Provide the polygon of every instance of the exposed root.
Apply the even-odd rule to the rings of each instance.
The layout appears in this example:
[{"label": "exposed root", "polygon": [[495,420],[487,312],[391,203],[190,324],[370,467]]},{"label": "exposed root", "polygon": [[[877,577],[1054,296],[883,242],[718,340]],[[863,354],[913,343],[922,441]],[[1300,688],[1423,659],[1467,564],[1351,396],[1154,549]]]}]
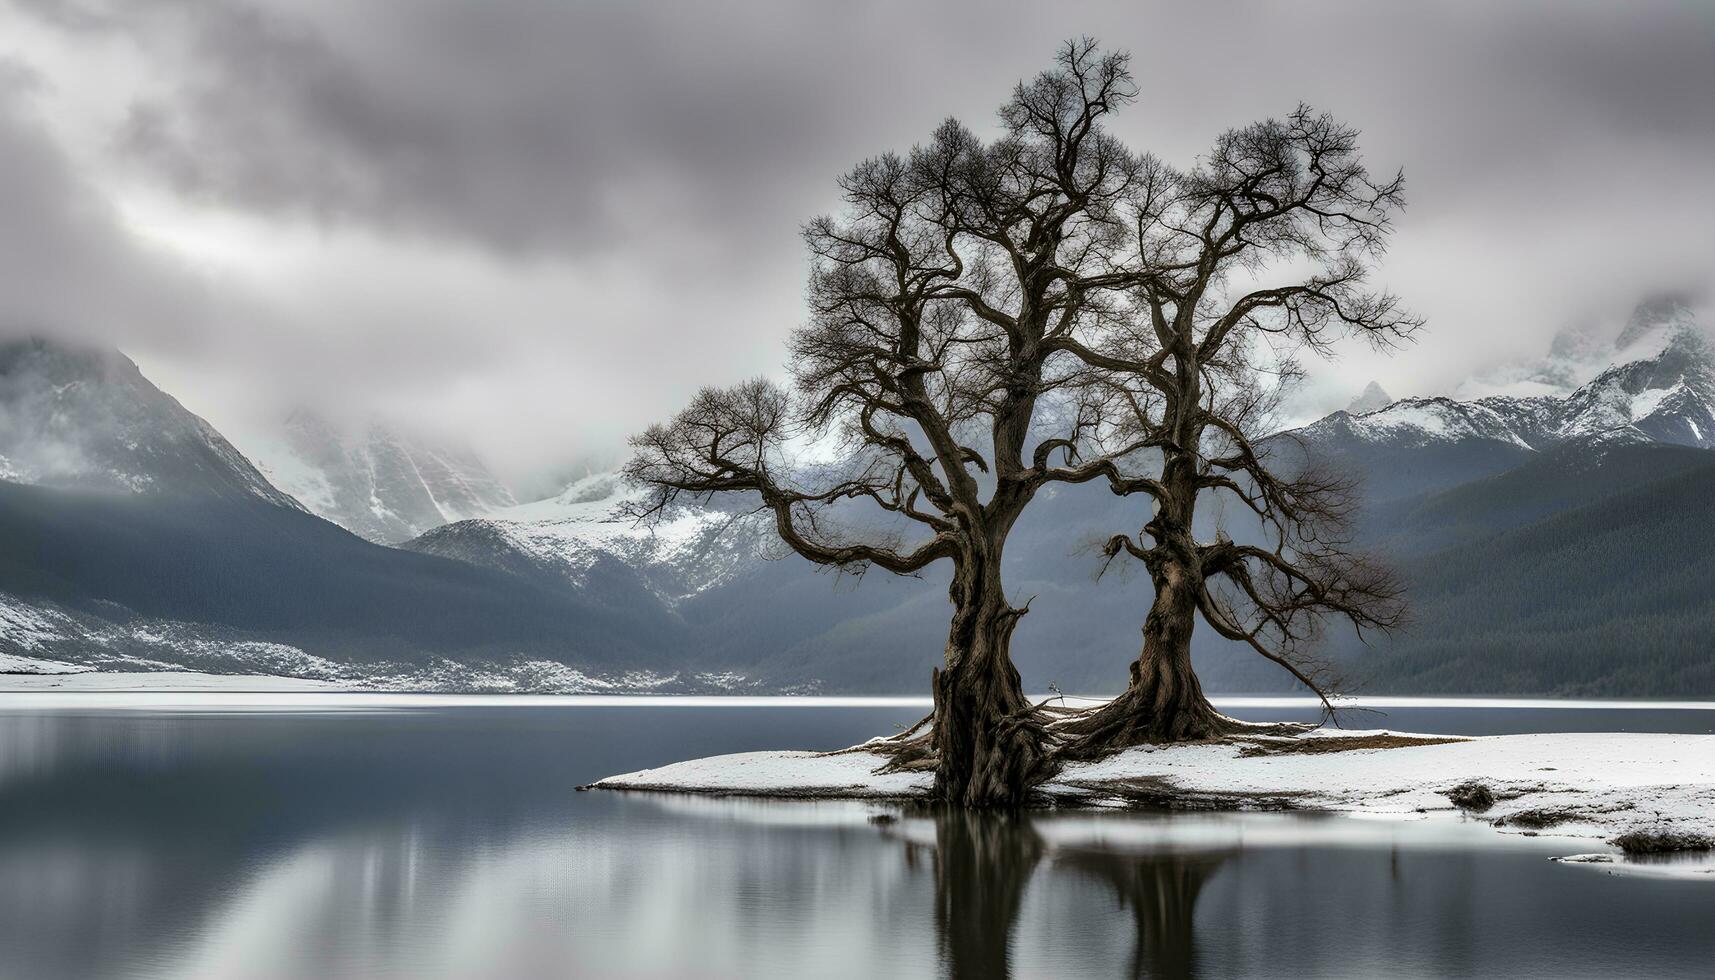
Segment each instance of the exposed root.
[{"label": "exposed root", "polygon": [[1218,740],[1243,735],[1299,735],[1313,726],[1252,724],[1223,715],[1208,701],[1188,661],[1155,651],[1148,640],[1143,655],[1131,665],[1131,682],[1123,693],[1108,702],[1062,716],[1052,723],[1055,758],[1066,761],[1092,761],[1134,746]]},{"label": "exposed root", "polygon": [[888,761],[876,770],[877,774],[911,771],[933,771],[938,763],[932,734],[926,733],[921,736],[908,741],[884,747],[879,753],[887,757]]},{"label": "exposed root", "polygon": [[933,771],[936,761],[934,749],[931,713],[894,735],[877,737],[856,745],[821,754],[827,756],[857,753],[867,753],[882,756],[889,761],[876,770],[877,774],[907,771]]},{"label": "exposed root", "polygon": [[1320,754],[1373,749],[1391,749],[1462,742],[1468,739],[1453,737],[1415,737],[1390,734],[1306,739],[1294,738],[1271,738],[1252,741],[1241,749],[1240,754],[1246,757],[1282,755]]},{"label": "exposed root", "polygon": [[[1066,761],[1093,761],[1137,744],[1172,744],[1178,742],[1235,740],[1246,742],[1245,754],[1313,753],[1435,743],[1458,739],[1410,739],[1399,736],[1372,736],[1360,738],[1299,741],[1297,737],[1316,729],[1318,725],[1301,723],[1257,723],[1234,718],[1210,710],[1197,725],[1182,728],[1183,738],[1146,737],[1153,729],[1135,724],[1114,724],[1127,716],[1110,710],[1113,701],[1087,706],[1069,706],[1054,697],[1033,705],[1015,719],[1019,725],[1037,724],[1043,733],[1048,758],[1055,769]],[[937,762],[932,713],[892,735],[878,737],[822,755],[865,753],[880,756],[885,760],[876,774],[935,771]],[[1383,746],[1377,739],[1390,740]],[[1289,741],[1254,741],[1264,739]]]},{"label": "exposed root", "polygon": [[896,751],[902,746],[910,745],[928,738],[928,729],[932,722],[933,714],[926,716],[894,735],[876,737],[849,747],[820,753],[824,757],[863,752],[887,755]]},{"label": "exposed root", "polygon": [[1246,736],[1266,736],[1294,738],[1317,729],[1319,725],[1312,723],[1280,722],[1250,722],[1221,715],[1222,720],[1231,729],[1230,734],[1241,737]]},{"label": "exposed root", "polygon": [[1067,761],[1088,761],[1098,759],[1137,745],[1164,744],[1218,740],[1240,733],[1255,733],[1245,723],[1213,711],[1164,714],[1140,712],[1112,703],[1060,719],[1049,728],[1055,740],[1055,758]]}]

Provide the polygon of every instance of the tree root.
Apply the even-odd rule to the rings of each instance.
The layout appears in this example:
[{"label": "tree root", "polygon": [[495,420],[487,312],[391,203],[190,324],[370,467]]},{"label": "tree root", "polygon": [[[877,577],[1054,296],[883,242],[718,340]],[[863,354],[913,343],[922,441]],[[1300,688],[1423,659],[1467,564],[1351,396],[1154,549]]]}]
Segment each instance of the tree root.
[{"label": "tree root", "polygon": [[826,756],[860,753],[879,755],[887,759],[883,766],[876,770],[877,774],[905,771],[933,771],[936,760],[933,749],[932,712],[895,735],[877,737],[850,747],[821,753]]},{"label": "tree root", "polygon": [[[1084,707],[1070,706],[1048,699],[1033,705],[1022,721],[1036,720],[1045,732],[1047,755],[1056,768],[1063,762],[1096,760],[1137,745],[1205,741],[1242,740],[1259,736],[1294,737],[1318,728],[1315,724],[1249,722],[1211,711],[1198,725],[1184,729],[1180,738],[1151,737],[1151,727],[1120,723],[1127,717],[1119,712],[1104,712],[1113,702]],[[933,772],[937,764],[931,713],[896,734],[876,738],[822,755],[865,753],[880,756],[885,760],[875,773]]]}]

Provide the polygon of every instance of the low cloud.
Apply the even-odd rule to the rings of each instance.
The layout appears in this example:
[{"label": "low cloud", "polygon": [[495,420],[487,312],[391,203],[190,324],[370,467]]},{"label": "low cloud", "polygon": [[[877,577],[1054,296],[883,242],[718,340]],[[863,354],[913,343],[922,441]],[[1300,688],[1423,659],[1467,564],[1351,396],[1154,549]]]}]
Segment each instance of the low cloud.
[{"label": "low cloud", "polygon": [[628,433],[674,410],[700,384],[782,371],[784,337],[803,317],[800,224],[837,203],[834,176],[868,154],[907,147],[950,113],[983,127],[1014,81],[1043,67],[1062,36],[1087,33],[1132,52],[1143,96],[1114,126],[1131,145],[1186,163],[1224,128],[1310,102],[1359,126],[1373,167],[1406,169],[1410,202],[1382,279],[1430,321],[1417,346],[1390,358],[1356,348],[1313,370],[1297,406],[1307,412],[1341,407],[1372,378],[1396,396],[1452,391],[1478,375],[1542,355],[1569,324],[1620,321],[1642,295],[1706,290],[1715,271],[1715,183],[1706,178],[1715,147],[1715,59],[1708,58],[1709,14],[1693,5],[1455,4],[1403,9],[1353,3],[1177,5],[968,3],[831,5],[403,2],[26,2],[0,9],[0,154],[0,259],[8,264],[2,322],[124,346],[157,381],[225,428],[264,424],[298,401],[355,414],[381,412],[474,443],[512,479],[541,484],[581,460],[610,461]]}]

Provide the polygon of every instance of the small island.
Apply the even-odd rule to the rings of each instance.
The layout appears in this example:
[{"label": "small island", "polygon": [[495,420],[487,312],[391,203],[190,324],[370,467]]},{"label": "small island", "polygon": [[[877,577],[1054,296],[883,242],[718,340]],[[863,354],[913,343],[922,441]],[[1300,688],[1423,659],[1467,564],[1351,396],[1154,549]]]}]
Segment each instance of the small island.
[{"label": "small island", "polygon": [[[1603,838],[1629,853],[1709,849],[1715,842],[1715,735],[1540,734],[1464,737],[1249,723],[1218,713],[1204,694],[1190,654],[1199,622],[1238,650],[1262,656],[1318,698],[1328,722],[1340,707],[1338,682],[1315,654],[1329,627],[1389,635],[1409,623],[1407,586],[1381,558],[1356,547],[1362,485],[1276,424],[1274,410],[1296,377],[1284,350],[1327,355],[1341,339],[1399,349],[1423,326],[1393,295],[1368,284],[1404,203],[1402,174],[1373,176],[1360,157],[1357,130],[1309,108],[1225,131],[1207,152],[1183,168],[1129,148],[1103,126],[1138,94],[1127,58],[1085,39],[1066,42],[1049,69],[1020,83],[998,112],[1003,134],[991,141],[950,120],[913,150],[868,158],[840,180],[847,210],[808,224],[810,320],[790,340],[795,391],[762,380],[702,391],[681,414],[637,437],[627,476],[647,491],[634,515],[658,523],[688,501],[749,500],[789,550],[825,568],[912,576],[938,564],[952,567],[944,663],[931,676],[932,713],[903,732],[832,753],[777,751],[720,756],[605,778],[592,788],[774,797],[932,801],[974,809],[1077,806],[1342,811],[1373,816],[1460,812],[1506,832]],[[1144,639],[1122,694],[1083,708],[1026,697],[1009,647],[1033,600],[1015,600],[1002,576],[1008,536],[1037,497],[1057,487],[1088,483],[1140,502],[1135,521],[1092,546],[1098,577],[1117,561],[1141,565],[1152,588],[1138,599]],[[801,458],[807,443],[838,446],[837,462],[812,465]],[[1385,409],[1387,398],[1374,383],[1357,404],[1354,412]]]},{"label": "small island", "polygon": [[[1041,807],[1157,808],[1191,810],[1307,810],[1413,819],[1434,813],[1460,813],[1509,833],[1598,838],[1630,854],[1707,850],[1715,846],[1715,736],[1672,734],[1538,734],[1456,737],[1376,731],[1316,729],[1295,735],[1257,733],[1195,743],[1133,747],[1095,763],[1071,763],[1038,788],[1032,802]],[[888,757],[867,745],[837,752],[759,752],[713,757],[605,778],[589,788],[795,799],[929,800],[934,787],[930,772],[887,768]]]}]

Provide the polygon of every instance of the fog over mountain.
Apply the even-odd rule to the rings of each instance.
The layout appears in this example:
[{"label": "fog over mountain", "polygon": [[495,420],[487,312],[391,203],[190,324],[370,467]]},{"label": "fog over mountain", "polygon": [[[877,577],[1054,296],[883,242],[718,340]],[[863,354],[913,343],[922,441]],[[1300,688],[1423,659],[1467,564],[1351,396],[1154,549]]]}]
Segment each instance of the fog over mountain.
[{"label": "fog over mountain", "polygon": [[[841,29],[798,7],[443,2],[0,0],[0,526],[17,544],[0,556],[0,655],[71,666],[195,666],[459,689],[915,690],[940,653],[945,582],[814,575],[747,521],[745,502],[688,507],[653,529],[628,521],[632,490],[613,478],[629,435],[672,414],[703,385],[785,375],[786,336],[805,319],[803,223],[839,205],[838,173],[877,152],[908,150],[950,114],[991,136],[995,98],[1050,57],[1035,5],[873,3],[842,12]],[[1141,98],[1112,131],[1129,146],[1187,166],[1224,130],[1311,104],[1355,126],[1373,172],[1405,168],[1408,206],[1376,280],[1428,322],[1404,350],[1344,346],[1303,360],[1307,378],[1278,413],[1292,440],[1369,478],[1365,540],[1402,562],[1431,626],[1367,657],[1337,646],[1329,651],[1387,688],[1649,693],[1708,682],[1686,655],[1715,628],[1715,607],[1657,570],[1705,563],[1715,382],[1706,334],[1715,261],[1715,100],[1706,11],[1664,1],[1624,7],[1533,3],[1382,10],[1353,2],[1245,6],[1244,17],[1196,6],[1080,3],[1057,9],[1068,30],[1133,52]],[[1119,571],[1096,582],[1088,542],[1139,525],[1132,503],[1084,485],[1055,489],[1017,530],[1007,581],[1036,600],[1018,631],[1019,662],[1031,684],[1100,690],[1134,657],[1145,585]],[[1274,690],[1283,680],[1204,643],[1197,655],[1216,690]],[[1673,560],[1628,564],[1620,526]],[[1480,650],[1483,669],[1447,669]],[[1639,635],[1661,656],[1636,663]]]},{"label": "fog over mountain", "polygon": [[[124,351],[191,409],[230,434],[267,426],[306,403],[329,415],[393,419],[437,445],[474,446],[504,482],[548,494],[559,476],[611,465],[628,435],[677,409],[699,385],[783,373],[783,337],[804,317],[801,224],[838,203],[834,176],[869,154],[910,148],[949,113],[989,128],[996,95],[1050,56],[1035,5],[869,3],[843,12],[838,32],[813,12],[777,5],[377,2],[5,0],[0,22],[0,330],[91,340]],[[1245,4],[1242,16],[1196,5],[1076,3],[1055,8],[1065,28],[1135,52],[1143,97],[1115,129],[1128,144],[1186,164],[1223,129],[1310,103],[1361,128],[1366,156],[1380,172],[1405,167],[1409,206],[1380,279],[1430,322],[1414,347],[1394,358],[1355,348],[1331,364],[1309,359],[1310,380],[1289,413],[1306,422],[1349,403],[1356,379],[1373,379],[1394,396],[1441,395],[1498,368],[1534,360],[1567,325],[1620,318],[1640,294],[1677,290],[1704,304],[1715,259],[1715,183],[1706,178],[1715,150],[1715,73],[1703,8],[1665,1],[1640,4],[1466,3],[1404,11],[1357,3]],[[1185,39],[1221,37],[1219,52]]]},{"label": "fog over mountain", "polygon": [[[639,491],[612,472],[581,477],[552,498],[514,506],[470,461],[388,436],[385,429],[344,431],[299,415],[300,451],[261,469],[117,353],[36,339],[0,350],[0,606],[0,669],[26,673],[183,668],[335,680],[353,686],[442,690],[903,692],[939,661],[946,620],[945,568],[931,567],[919,578],[829,575],[784,551],[750,500],[684,501],[651,523],[636,520]],[[1363,479],[1359,543],[1389,558],[1408,580],[1416,625],[1369,650],[1334,636],[1322,651],[1360,691],[1643,695],[1715,691],[1705,638],[1715,627],[1715,538],[1715,348],[1684,304],[1652,298],[1606,330],[1606,365],[1578,388],[1561,394],[1410,397],[1358,415],[1343,410],[1265,442],[1285,466],[1305,452]],[[1135,652],[1148,583],[1124,565],[1103,576],[1092,544],[1148,518],[1136,502],[1088,484],[1053,488],[1021,522],[1006,557],[1009,587],[1032,600],[1014,643],[1017,662],[1032,689],[1111,692]],[[1204,631],[1193,646],[1199,672],[1213,691],[1289,691],[1287,675]],[[1202,507],[1199,537],[1248,534],[1239,507]],[[439,514],[448,519],[391,549],[353,535],[389,538]],[[303,493],[302,502],[268,481],[270,472]],[[1554,352],[1539,360],[1540,373],[1560,370]]]},{"label": "fog over mountain", "polygon": [[[1701,332],[1707,340],[1711,336],[1707,327],[1700,324],[1697,295],[1673,292],[1647,294],[1635,304],[1627,316],[1598,316],[1595,311],[1587,311],[1557,331],[1543,351],[1532,351],[1510,362],[1482,367],[1448,392],[1459,396],[1564,394],[1589,381],[1618,359],[1645,357],[1662,348],[1676,334]],[[1712,318],[1703,315],[1701,323],[1708,324]]]},{"label": "fog over mountain", "polygon": [[1395,401],[1377,382],[1371,381],[1363,391],[1346,406],[1345,411],[1354,415],[1360,415],[1383,408]]},{"label": "fog over mountain", "polygon": [[378,419],[335,421],[309,408],[292,411],[275,429],[242,441],[268,479],[313,512],[372,541],[395,544],[446,523],[487,514],[516,504],[515,496],[487,468],[480,458],[468,448],[431,443]]},{"label": "fog over mountain", "polygon": [[302,509],[295,499],[275,487],[213,427],[151,384],[128,358],[116,351],[70,346],[39,339],[0,341],[0,480],[56,487],[171,493],[196,493],[219,497],[252,497],[280,506]]},{"label": "fog over mountain", "polygon": [[[1415,627],[1366,651],[1348,638],[1333,637],[1326,650],[1354,683],[1372,689],[1466,692],[1662,693],[1715,684],[1698,632],[1715,620],[1715,600],[1672,583],[1703,581],[1715,514],[1715,349],[1683,303],[1652,297],[1611,328],[1602,371],[1573,391],[1558,395],[1410,398],[1356,414],[1340,411],[1274,441],[1283,461],[1307,451],[1363,479],[1361,539],[1400,566],[1422,611]],[[687,625],[704,653],[737,665],[749,652],[764,659],[739,671],[783,683],[880,692],[932,664],[944,622],[941,577],[930,571],[922,582],[870,576],[845,591],[801,559],[779,556],[768,527],[741,507],[680,508],[654,528],[635,525],[626,486],[609,476],[579,481],[558,498],[439,528],[404,546],[563,586],[619,606],[646,606]],[[1014,655],[1031,683],[1087,691],[1108,690],[1132,649],[1147,585],[1124,572],[1092,580],[1098,563],[1087,544],[1142,518],[1136,506],[1095,488],[1071,487],[1047,497],[1023,522],[1007,558],[1012,589],[1036,597],[1020,627]],[[1200,674],[1219,691],[1290,690],[1290,678],[1205,632],[1196,642]],[[1670,582],[1642,581],[1621,540],[1581,549],[1593,531],[1639,523],[1626,533],[1661,536],[1674,561],[1656,566]],[[1247,533],[1237,515],[1214,504],[1201,511],[1206,535]],[[1647,649],[1628,639],[1628,629],[1657,638]],[[1482,598],[1488,591],[1517,598],[1500,608]],[[1527,573],[1522,555],[1539,555],[1543,566]],[[1590,621],[1569,629],[1567,616]]]}]

